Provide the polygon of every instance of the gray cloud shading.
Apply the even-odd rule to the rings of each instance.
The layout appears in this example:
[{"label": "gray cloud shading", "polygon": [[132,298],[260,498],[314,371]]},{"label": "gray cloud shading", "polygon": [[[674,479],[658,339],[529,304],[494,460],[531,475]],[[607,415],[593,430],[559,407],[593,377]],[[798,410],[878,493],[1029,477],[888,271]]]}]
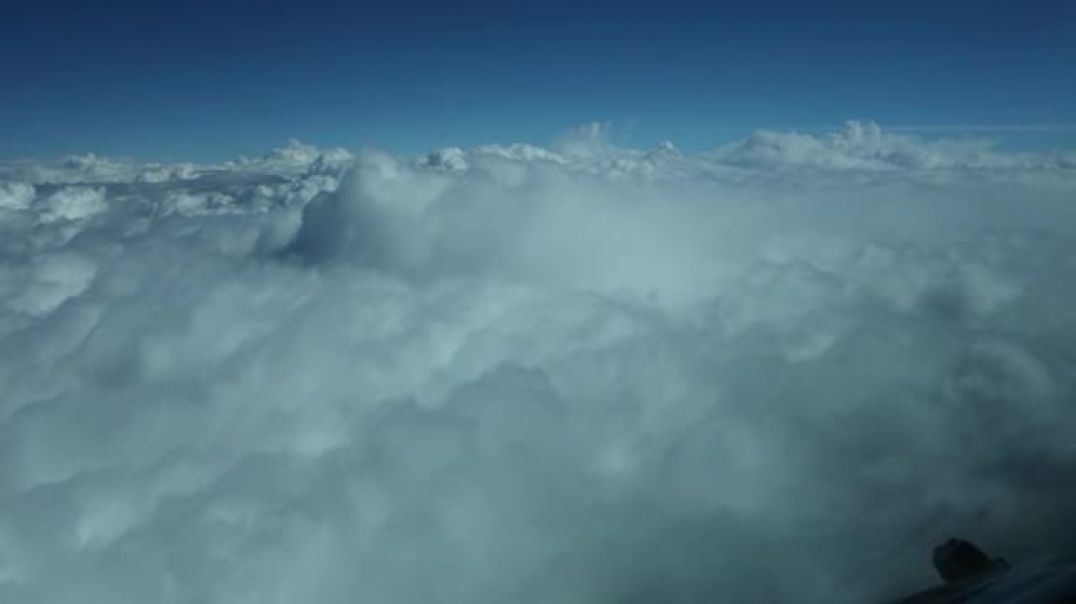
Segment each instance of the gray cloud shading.
[{"label": "gray cloud shading", "polygon": [[929,141],[854,122],[829,136],[765,132],[710,153],[684,153],[670,143],[642,151],[611,145],[602,126],[582,128],[552,149],[521,145],[439,150],[416,160],[374,151],[319,150],[296,142],[261,157],[217,165],[151,164],[87,156],[58,162],[8,162],[0,170],[0,600],[31,603],[554,602],[861,602],[883,599],[930,584],[929,547],[952,534],[966,535],[1011,558],[1072,551],[1076,497],[1076,307],[1075,172],[1070,153],[1004,153],[981,141]]}]

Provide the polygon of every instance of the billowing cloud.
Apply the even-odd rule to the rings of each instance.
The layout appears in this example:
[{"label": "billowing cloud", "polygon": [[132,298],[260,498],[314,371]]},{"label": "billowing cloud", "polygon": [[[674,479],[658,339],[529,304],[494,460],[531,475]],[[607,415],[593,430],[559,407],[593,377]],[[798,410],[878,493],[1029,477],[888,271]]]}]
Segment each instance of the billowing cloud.
[{"label": "billowing cloud", "polygon": [[552,150],[525,145],[443,149],[413,160],[375,151],[322,151],[297,142],[265,156],[217,165],[162,165],[103,159],[0,165],[0,600],[16,602],[728,602],[860,602],[897,595],[931,582],[925,552],[950,534],[964,534],[1014,558],[1071,549],[1076,416],[1073,291],[1076,172],[1056,154],[1007,154],[981,142],[923,140],[864,123],[828,136],[764,132],[712,153],[617,148],[601,126],[582,128]]},{"label": "billowing cloud", "polygon": [[0,210],[24,210],[29,206],[34,197],[35,191],[34,187],[28,183],[20,182],[4,182],[0,184]]}]

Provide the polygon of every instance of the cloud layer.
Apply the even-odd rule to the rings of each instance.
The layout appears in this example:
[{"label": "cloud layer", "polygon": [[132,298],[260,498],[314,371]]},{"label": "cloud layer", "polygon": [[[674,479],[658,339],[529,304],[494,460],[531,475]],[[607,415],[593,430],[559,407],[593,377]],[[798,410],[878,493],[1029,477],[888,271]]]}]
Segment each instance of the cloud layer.
[{"label": "cloud layer", "polygon": [[581,129],[552,150],[523,145],[438,150],[417,160],[376,152],[322,151],[300,144],[224,165],[159,165],[86,156],[55,163],[6,163],[0,170],[0,600],[18,602],[176,603],[872,601],[931,582],[926,551],[951,533],[971,536],[1013,558],[1073,549],[1076,457],[1076,311],[1071,303],[1076,281],[1076,169],[1070,153],[1006,154],[981,141],[927,141],[854,122],[826,137],[767,131],[711,153],[688,155],[667,144],[648,150],[616,148],[598,126]]}]

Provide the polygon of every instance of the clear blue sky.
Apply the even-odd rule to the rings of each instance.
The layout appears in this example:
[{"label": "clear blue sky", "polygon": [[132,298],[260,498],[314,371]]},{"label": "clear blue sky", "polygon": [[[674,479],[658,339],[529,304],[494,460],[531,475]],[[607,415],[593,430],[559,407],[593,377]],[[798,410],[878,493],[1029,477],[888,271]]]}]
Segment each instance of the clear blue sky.
[{"label": "clear blue sky", "polygon": [[[547,142],[572,125],[595,120],[612,121],[624,142],[643,146],[667,138],[689,148],[709,147],[759,128],[825,129],[849,119],[873,119],[884,125],[1004,127],[1076,124],[1076,2],[1065,0],[782,2],[755,0],[732,2],[533,0],[347,2],[234,0],[154,2],[0,0],[0,157],[48,156],[86,151],[161,159],[216,159],[264,151],[293,137],[319,145],[355,147],[373,144],[409,154],[439,146],[518,141]],[[1036,134],[1071,147],[1076,131]]]}]

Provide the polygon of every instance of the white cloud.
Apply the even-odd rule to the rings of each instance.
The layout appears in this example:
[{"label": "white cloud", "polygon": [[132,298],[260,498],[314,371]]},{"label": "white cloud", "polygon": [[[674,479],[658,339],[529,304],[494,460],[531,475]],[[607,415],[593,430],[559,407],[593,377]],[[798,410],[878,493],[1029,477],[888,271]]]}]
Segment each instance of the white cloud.
[{"label": "white cloud", "polygon": [[0,182],[0,210],[24,210],[29,207],[35,195],[35,189],[32,185],[21,182]]},{"label": "white cloud", "polygon": [[1072,446],[1076,317],[1072,304],[1076,172],[1050,155],[1013,155],[963,142],[923,141],[865,124],[826,136],[766,133],[711,154],[616,148],[602,126],[585,129],[555,151],[524,145],[445,149],[411,160],[379,152],[326,152],[296,143],[262,158],[214,166],[145,164],[96,159],[76,164],[0,165],[0,600],[18,602],[381,602],[866,601],[921,587],[928,547],[953,533],[970,535],[1013,557],[1070,547]]},{"label": "white cloud", "polygon": [[60,189],[43,200],[43,209],[38,215],[41,222],[48,223],[63,220],[77,220],[91,217],[107,210],[104,188],[76,187],[66,187]]},{"label": "white cloud", "polygon": [[795,167],[828,170],[899,170],[976,169],[1027,167],[1029,161],[1047,161],[1046,158],[1034,158],[1024,155],[1004,154],[994,151],[992,141],[987,139],[937,140],[927,142],[910,135],[884,131],[876,123],[849,121],[843,130],[823,136],[783,132],[763,131],[754,134],[744,141],[723,148],[718,155],[721,160],[741,165],[783,168]]}]

